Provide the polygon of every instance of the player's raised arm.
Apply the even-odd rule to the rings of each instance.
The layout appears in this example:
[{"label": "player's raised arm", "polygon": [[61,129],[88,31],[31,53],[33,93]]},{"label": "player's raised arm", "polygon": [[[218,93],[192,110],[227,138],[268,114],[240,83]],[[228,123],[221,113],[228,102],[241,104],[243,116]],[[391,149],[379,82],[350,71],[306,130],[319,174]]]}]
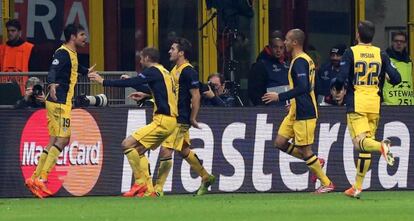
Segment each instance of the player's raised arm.
[{"label": "player's raised arm", "polygon": [[83,74],[81,75],[86,75],[95,71],[95,68],[96,64],[95,64],[92,66],[88,68],[83,66],[84,65],[79,64],[78,67],[78,73]]},{"label": "player's raised arm", "polygon": [[110,87],[136,87],[136,86],[145,84],[151,81],[153,79],[148,75],[144,75],[146,74],[141,73],[136,77],[134,77],[126,79],[122,79],[106,80],[101,77],[97,72],[92,72],[94,73],[89,73],[88,76],[91,80],[103,85],[103,86]]}]

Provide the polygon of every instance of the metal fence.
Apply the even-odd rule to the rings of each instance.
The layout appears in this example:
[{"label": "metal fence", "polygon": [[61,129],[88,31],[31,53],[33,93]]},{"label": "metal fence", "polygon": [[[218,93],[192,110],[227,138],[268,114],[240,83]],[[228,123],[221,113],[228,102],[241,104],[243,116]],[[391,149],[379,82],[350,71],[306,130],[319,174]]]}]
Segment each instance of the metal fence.
[{"label": "metal fence", "polygon": [[[127,95],[135,90],[131,88],[125,88],[103,87],[103,93],[107,96],[109,105],[132,104],[131,100],[127,99]],[[97,91],[101,91],[101,85],[95,83],[90,81],[87,76],[79,75],[77,84],[75,88],[75,92],[74,99],[78,96],[83,94],[90,95],[94,95]],[[0,72],[0,76],[4,76],[15,77],[22,76],[35,77],[39,78],[44,85],[45,93],[47,93],[47,72]],[[135,76],[138,74],[135,72],[113,72],[108,71],[104,72],[99,72],[101,76],[105,79],[119,79],[122,75]],[[3,83],[8,83],[6,82],[0,82]]]}]

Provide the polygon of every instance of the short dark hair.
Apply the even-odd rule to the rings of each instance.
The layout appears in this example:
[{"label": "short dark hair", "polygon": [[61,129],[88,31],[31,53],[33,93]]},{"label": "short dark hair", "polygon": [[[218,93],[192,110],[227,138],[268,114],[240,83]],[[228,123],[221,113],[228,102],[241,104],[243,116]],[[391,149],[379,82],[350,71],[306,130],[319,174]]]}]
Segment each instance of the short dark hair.
[{"label": "short dark hair", "polygon": [[270,47],[272,47],[277,44],[278,41],[281,41],[284,47],[284,45],[283,40],[280,38],[272,38],[274,39],[270,39],[269,44]]},{"label": "short dark hair", "polygon": [[158,63],[160,58],[160,56],[159,52],[156,48],[150,47],[146,47],[141,51],[140,55],[143,57],[147,57],[153,62]]},{"label": "short dark hair", "polygon": [[392,35],[392,39],[393,41],[395,37],[398,36],[404,36],[404,37],[406,41],[408,37],[407,36],[406,32],[402,31],[396,31],[398,32],[393,32]]},{"label": "short dark hair", "polygon": [[360,40],[363,43],[371,43],[373,39],[375,32],[375,25],[371,21],[365,20],[366,21],[361,21],[358,23],[358,27],[357,27]]},{"label": "short dark hair", "polygon": [[305,33],[300,29],[293,29],[289,31],[292,33],[293,40],[296,40],[299,44],[303,46],[305,41]]},{"label": "short dark hair", "polygon": [[280,30],[277,30],[273,31],[270,35],[269,41],[269,45],[271,45],[274,39],[279,39],[283,40],[283,35],[281,31]]},{"label": "short dark hair", "polygon": [[64,32],[65,42],[69,42],[72,34],[73,35],[76,36],[79,32],[84,31],[85,31],[85,29],[82,25],[74,23],[67,25],[64,30]]},{"label": "short dark hair", "polygon": [[177,44],[178,51],[183,51],[184,53],[184,57],[189,60],[192,58],[192,45],[189,40],[185,39],[186,38],[182,38],[178,37],[180,38],[175,38],[173,42],[171,43],[175,44],[173,43]]},{"label": "short dark hair", "polygon": [[13,27],[20,31],[21,29],[21,22],[20,24],[19,20],[15,19],[12,19],[6,22],[6,28],[11,27]]}]

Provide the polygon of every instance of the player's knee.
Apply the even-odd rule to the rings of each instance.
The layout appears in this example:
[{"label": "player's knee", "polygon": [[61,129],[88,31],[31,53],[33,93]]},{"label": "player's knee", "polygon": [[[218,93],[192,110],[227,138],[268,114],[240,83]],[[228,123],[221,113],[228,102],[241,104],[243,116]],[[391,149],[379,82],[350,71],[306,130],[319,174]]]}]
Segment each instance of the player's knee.
[{"label": "player's knee", "polygon": [[355,150],[356,150],[360,151],[361,149],[362,144],[361,141],[366,137],[364,136],[357,136],[352,140]]},{"label": "player's knee", "polygon": [[140,145],[141,145],[134,137],[130,136],[129,136],[123,140],[121,144],[121,145],[124,150],[131,148],[136,148]]},{"label": "player's knee", "polygon": [[149,150],[147,149],[143,146],[144,145],[139,144],[136,146],[136,150],[138,151],[139,155],[143,155]]},{"label": "player's knee", "polygon": [[62,151],[67,144],[68,146],[69,140],[69,138],[59,138],[55,140],[54,146],[55,146]]},{"label": "player's knee", "polygon": [[305,146],[307,147],[302,147],[298,148],[299,153],[305,158],[307,158],[313,155],[314,154],[311,148],[311,146]]},{"label": "player's knee", "polygon": [[189,154],[191,150],[189,146],[190,145],[184,144],[180,152],[180,155],[184,158],[189,155]]},{"label": "player's knee", "polygon": [[275,147],[285,152],[287,151],[287,147],[288,147],[287,143],[288,143],[287,139],[280,136],[277,136],[274,142],[274,147]]},{"label": "player's knee", "polygon": [[133,146],[133,145],[128,138],[127,138],[123,140],[121,144],[122,149],[124,150],[128,149],[135,146]]},{"label": "player's knee", "polygon": [[55,136],[51,137],[50,136],[49,142],[47,148],[49,150],[51,146],[52,146],[56,143],[57,139],[57,137],[53,137]]},{"label": "player's knee", "polygon": [[172,156],[173,150],[169,149],[165,147],[162,147],[160,151],[160,157],[165,159],[166,158],[171,158]]},{"label": "player's knee", "polygon": [[124,139],[121,144],[122,149],[127,149],[127,143],[125,139]]},{"label": "player's knee", "polygon": [[353,145],[355,150],[359,150],[360,149],[359,144],[359,140],[355,140],[355,142],[353,139]]}]

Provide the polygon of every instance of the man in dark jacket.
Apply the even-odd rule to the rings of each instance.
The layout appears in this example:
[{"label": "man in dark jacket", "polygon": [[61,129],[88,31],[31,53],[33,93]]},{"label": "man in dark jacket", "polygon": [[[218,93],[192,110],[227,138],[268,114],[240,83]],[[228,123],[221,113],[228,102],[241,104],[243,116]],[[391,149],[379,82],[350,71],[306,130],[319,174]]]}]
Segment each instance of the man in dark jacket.
[{"label": "man in dark jacket", "polygon": [[325,98],[329,96],[330,94],[330,88],[331,80],[336,77],[339,72],[340,62],[341,59],[344,52],[346,48],[346,45],[342,44],[338,44],[331,48],[330,53],[330,59],[324,64],[322,66],[318,72],[316,77],[315,78],[315,94],[317,98],[318,103],[320,103],[324,102]]},{"label": "man in dark jacket", "polygon": [[[267,92],[273,91],[274,92],[283,92],[288,86],[288,74],[289,66],[285,59],[285,48],[283,40],[281,36],[277,34],[278,32],[273,32],[272,37],[269,43],[262,51],[257,58],[256,62],[253,64],[249,73],[248,89],[249,97],[253,105],[265,105],[260,98]],[[285,103],[278,102],[277,105],[284,105]]]}]

